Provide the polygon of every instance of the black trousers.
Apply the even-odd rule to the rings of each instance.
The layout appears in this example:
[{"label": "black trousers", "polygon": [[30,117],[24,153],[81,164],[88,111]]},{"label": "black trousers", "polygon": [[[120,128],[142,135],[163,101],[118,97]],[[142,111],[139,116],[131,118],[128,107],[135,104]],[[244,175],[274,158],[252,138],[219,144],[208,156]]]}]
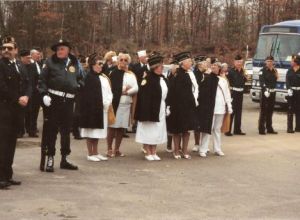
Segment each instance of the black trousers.
[{"label": "black trousers", "polygon": [[37,121],[40,108],[40,103],[41,103],[40,99],[40,95],[36,92],[37,93],[34,93],[29,101],[26,111],[25,116],[25,124],[26,132],[30,134],[33,134],[37,132]]},{"label": "black trousers", "polygon": [[265,97],[264,93],[263,91],[261,95],[260,108],[259,127],[259,132],[265,132],[265,129],[270,132],[273,131],[272,120],[274,109],[276,94],[275,92],[271,93],[269,98]]},{"label": "black trousers", "polygon": [[65,156],[71,154],[70,143],[70,132],[72,124],[73,113],[74,99],[65,98],[54,95],[50,95],[52,100],[50,107],[46,107],[46,112],[44,120],[44,128],[43,132],[42,139],[44,138],[43,144],[47,145],[47,156],[54,156],[56,152],[56,148],[55,148],[58,131],[60,133],[61,139],[60,144],[61,142],[61,155]]},{"label": "black trousers", "polygon": [[16,146],[18,129],[19,123],[19,119],[18,114],[20,114],[20,107],[16,106],[12,106],[11,104],[5,103],[0,101],[0,181],[6,181],[12,179],[13,173],[12,165],[13,165],[14,158]]},{"label": "black trousers", "polygon": [[232,126],[234,121],[234,133],[238,133],[242,132],[241,129],[242,110],[243,102],[243,92],[232,91],[232,100],[233,98],[232,104],[233,112],[231,115],[231,120],[229,133],[230,132],[232,131]]},{"label": "black trousers", "polygon": [[300,91],[293,91],[293,107],[296,118],[296,123],[295,130],[298,132],[300,132]]}]

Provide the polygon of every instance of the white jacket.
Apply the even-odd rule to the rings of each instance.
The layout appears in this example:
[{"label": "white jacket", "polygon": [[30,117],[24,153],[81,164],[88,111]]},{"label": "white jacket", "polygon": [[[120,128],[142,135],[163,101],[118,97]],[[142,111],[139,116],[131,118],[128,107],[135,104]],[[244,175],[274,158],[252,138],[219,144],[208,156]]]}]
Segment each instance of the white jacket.
[{"label": "white jacket", "polygon": [[[219,79],[216,96],[215,103],[214,114],[225,114],[226,112],[226,105],[227,103],[229,113],[233,113],[232,112],[231,95],[228,83],[226,79],[222,77],[219,77]],[[224,95],[222,94],[224,93]],[[225,99],[224,97],[225,95]],[[222,92],[223,90],[223,93]]]},{"label": "white jacket", "polygon": [[127,86],[129,86],[131,87],[127,92],[128,95],[122,95],[120,99],[120,104],[131,104],[132,102],[132,96],[138,92],[138,85],[137,80],[134,74],[129,72],[125,72],[124,74],[123,81],[123,91],[125,91]]}]

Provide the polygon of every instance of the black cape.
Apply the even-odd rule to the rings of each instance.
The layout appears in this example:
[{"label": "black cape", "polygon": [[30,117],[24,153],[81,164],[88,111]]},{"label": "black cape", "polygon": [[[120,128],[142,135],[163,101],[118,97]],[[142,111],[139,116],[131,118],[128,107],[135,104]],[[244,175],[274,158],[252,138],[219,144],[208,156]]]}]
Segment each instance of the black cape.
[{"label": "black cape", "polygon": [[123,84],[123,80],[125,71],[121,70],[117,68],[115,68],[111,73],[109,77],[110,77],[112,88],[113,98],[112,103],[115,114],[116,114],[119,104],[121,96],[122,96]]},{"label": "black cape", "polygon": [[201,78],[200,76],[199,93],[198,99],[199,105],[196,110],[197,114],[197,121],[198,125],[197,126],[197,130],[201,132],[211,134],[211,130],[213,121],[214,110],[215,106],[215,101],[216,95],[219,79],[217,75],[213,74],[214,73],[208,74],[202,73]]},{"label": "black cape", "polygon": [[168,131],[174,134],[184,133],[190,130],[196,130],[196,114],[195,116],[196,105],[195,100],[193,94],[193,85],[188,73],[182,68],[178,68],[174,77],[170,82],[170,86],[168,96],[168,103],[170,106],[171,115],[167,119]]},{"label": "black cape", "polygon": [[79,98],[80,102],[79,106],[80,110],[79,125],[82,128],[104,129],[103,114],[103,104],[102,89],[101,82],[99,76],[100,75],[93,72],[89,72],[86,77],[85,80],[85,84],[81,91],[80,90]]},{"label": "black cape", "polygon": [[[143,80],[138,93],[137,99],[137,103],[135,113],[135,120],[140,121],[160,122],[159,121],[159,116],[161,104],[162,95],[162,91],[160,83],[160,79],[164,76],[160,76],[150,71],[147,75]],[[166,79],[164,78],[165,81],[168,86]]]}]

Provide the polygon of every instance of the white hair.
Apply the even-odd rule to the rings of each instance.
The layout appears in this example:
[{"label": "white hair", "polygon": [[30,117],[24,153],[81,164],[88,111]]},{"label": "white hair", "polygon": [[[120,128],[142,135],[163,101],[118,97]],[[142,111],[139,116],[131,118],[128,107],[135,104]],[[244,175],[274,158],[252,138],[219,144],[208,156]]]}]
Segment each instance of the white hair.
[{"label": "white hair", "polygon": [[39,53],[39,51],[35,49],[31,49],[33,50],[30,50],[30,55],[34,54],[35,53]]},{"label": "white hair", "polygon": [[122,56],[125,56],[128,60],[128,64],[131,63],[131,58],[129,54],[125,53],[119,53],[118,56],[118,62]]}]

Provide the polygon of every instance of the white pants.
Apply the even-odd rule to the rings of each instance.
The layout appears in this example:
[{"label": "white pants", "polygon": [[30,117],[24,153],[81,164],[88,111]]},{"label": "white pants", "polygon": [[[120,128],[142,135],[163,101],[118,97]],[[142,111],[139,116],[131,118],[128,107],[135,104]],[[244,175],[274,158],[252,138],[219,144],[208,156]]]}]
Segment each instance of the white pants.
[{"label": "white pants", "polygon": [[213,136],[213,148],[214,152],[221,152],[221,129],[223,122],[224,114],[214,114],[212,126],[212,135],[211,135],[207,133],[201,133],[201,142],[199,150],[200,153],[207,153],[209,146],[210,136]]}]

